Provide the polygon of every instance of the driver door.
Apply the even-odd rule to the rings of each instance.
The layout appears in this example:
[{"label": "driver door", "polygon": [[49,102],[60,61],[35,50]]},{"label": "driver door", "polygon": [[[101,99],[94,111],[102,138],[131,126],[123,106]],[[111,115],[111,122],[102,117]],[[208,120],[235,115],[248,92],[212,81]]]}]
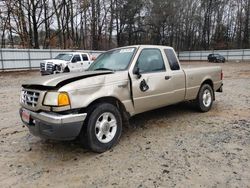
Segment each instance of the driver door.
[{"label": "driver door", "polygon": [[70,64],[69,65],[70,72],[80,72],[81,70],[81,62],[82,64],[80,55],[76,54],[78,55],[74,55],[72,59]]},{"label": "driver door", "polygon": [[162,56],[162,52],[158,49],[150,48],[143,48],[138,58],[133,71],[134,73],[136,69],[140,72],[139,78],[135,73],[131,76],[135,113],[139,113],[150,110],[165,106],[171,103],[171,100],[173,96],[173,89],[171,80],[172,72],[170,71],[166,71],[166,67]]}]

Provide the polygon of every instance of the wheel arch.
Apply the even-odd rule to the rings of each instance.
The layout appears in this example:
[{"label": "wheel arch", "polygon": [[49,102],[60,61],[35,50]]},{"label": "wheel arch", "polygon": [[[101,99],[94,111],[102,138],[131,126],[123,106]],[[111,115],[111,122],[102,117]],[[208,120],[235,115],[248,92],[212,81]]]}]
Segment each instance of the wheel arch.
[{"label": "wheel arch", "polygon": [[67,64],[63,70],[63,72],[70,72],[70,70]]},{"label": "wheel arch", "polygon": [[89,104],[89,105],[83,110],[88,112],[91,113],[96,106],[98,106],[98,104],[103,103],[108,103],[114,105],[118,109],[121,114],[123,122],[124,121],[128,121],[130,117],[130,115],[127,111],[125,106],[124,105],[120,100],[115,97],[111,96],[105,96],[107,97],[103,97],[96,99]]},{"label": "wheel arch", "polygon": [[214,85],[212,80],[210,79],[205,79],[201,84],[201,88],[202,86],[202,85],[207,84],[211,86],[212,88],[213,89],[214,89]]},{"label": "wheel arch", "polygon": [[[199,90],[200,92],[201,87],[205,84],[206,84],[210,85],[213,91],[213,100],[215,100],[214,86],[213,81],[209,78],[206,79],[202,82]],[[197,97],[199,94],[199,93],[198,91]]]}]

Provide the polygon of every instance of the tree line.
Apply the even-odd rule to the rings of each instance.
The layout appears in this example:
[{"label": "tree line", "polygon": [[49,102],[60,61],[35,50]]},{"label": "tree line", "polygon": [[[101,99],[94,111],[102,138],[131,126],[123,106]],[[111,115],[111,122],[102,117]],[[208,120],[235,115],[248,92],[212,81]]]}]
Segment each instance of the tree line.
[{"label": "tree line", "polygon": [[250,0],[0,0],[0,44],[2,48],[8,47],[15,48],[43,48],[82,49],[105,50],[119,46],[138,44],[152,44],[173,46],[176,50],[197,50],[220,49],[243,48],[250,48],[250,38],[249,34],[250,28]]}]

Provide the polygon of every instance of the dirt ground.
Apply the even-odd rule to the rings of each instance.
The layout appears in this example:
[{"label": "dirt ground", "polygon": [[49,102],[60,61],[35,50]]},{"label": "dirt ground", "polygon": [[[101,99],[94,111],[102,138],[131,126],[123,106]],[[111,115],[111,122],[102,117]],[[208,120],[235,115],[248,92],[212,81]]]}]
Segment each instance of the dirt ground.
[{"label": "dirt ground", "polygon": [[224,90],[222,94],[216,92],[216,100],[211,111],[207,113],[196,112],[189,104],[179,104],[139,115],[131,119],[131,128],[125,128],[120,141],[118,145],[109,151],[102,154],[96,154],[85,150],[76,142],[67,142],[45,141],[30,135],[26,127],[22,125],[18,112],[19,108],[19,95],[22,83],[40,74],[36,72],[0,73],[0,187],[133,187],[236,187],[250,187],[250,63],[226,63],[221,65],[224,71]]}]

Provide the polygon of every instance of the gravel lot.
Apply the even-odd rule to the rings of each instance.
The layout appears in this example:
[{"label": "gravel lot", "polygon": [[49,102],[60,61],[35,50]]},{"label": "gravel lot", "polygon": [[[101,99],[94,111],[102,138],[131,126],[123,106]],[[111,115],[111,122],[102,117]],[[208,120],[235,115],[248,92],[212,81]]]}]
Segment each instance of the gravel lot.
[{"label": "gravel lot", "polygon": [[24,72],[0,73],[0,152],[0,187],[111,187],[250,187],[250,63],[226,63],[221,65],[224,71],[224,90],[222,94],[216,92],[216,100],[211,111],[207,113],[198,113],[187,103],[168,107],[139,115],[131,119],[131,128],[125,128],[119,143],[114,149],[102,154],[96,154],[85,150],[76,142],[65,142],[45,141],[31,135],[22,124],[18,114],[20,85],[28,79],[39,76],[39,72]]}]

